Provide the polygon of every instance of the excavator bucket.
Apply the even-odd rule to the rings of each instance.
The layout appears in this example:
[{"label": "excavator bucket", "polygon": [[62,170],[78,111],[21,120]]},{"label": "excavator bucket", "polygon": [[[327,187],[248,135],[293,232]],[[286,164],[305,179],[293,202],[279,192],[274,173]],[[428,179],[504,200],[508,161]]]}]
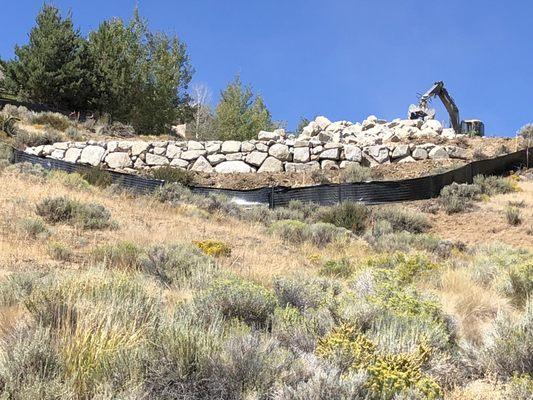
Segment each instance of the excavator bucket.
[{"label": "excavator bucket", "polygon": [[408,119],[414,120],[419,119],[432,119],[435,117],[435,113],[436,113],[434,109],[430,109],[413,104],[412,103],[409,107],[408,112]]}]

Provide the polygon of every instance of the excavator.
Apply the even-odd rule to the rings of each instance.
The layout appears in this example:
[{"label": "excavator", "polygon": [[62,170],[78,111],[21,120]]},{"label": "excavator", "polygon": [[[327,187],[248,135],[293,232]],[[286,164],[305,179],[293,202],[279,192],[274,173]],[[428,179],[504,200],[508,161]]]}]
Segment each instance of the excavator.
[{"label": "excavator", "polygon": [[434,119],[435,115],[435,110],[428,107],[428,104],[432,98],[438,96],[444,105],[450,117],[451,125],[456,134],[466,134],[474,136],[484,136],[484,124],[481,120],[473,119],[460,121],[459,111],[457,106],[445,87],[443,81],[437,81],[429,90],[420,97],[418,105],[413,104],[409,106],[408,115],[408,119]]}]

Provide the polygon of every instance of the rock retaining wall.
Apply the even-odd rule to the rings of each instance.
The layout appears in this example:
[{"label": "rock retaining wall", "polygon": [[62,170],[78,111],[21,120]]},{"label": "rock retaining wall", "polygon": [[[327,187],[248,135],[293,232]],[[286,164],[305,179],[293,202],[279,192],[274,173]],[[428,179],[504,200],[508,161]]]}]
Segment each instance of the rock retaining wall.
[{"label": "rock retaining wall", "polygon": [[[433,144],[432,140],[440,142],[457,137],[452,129],[444,129],[437,120],[394,120],[390,122],[371,116],[361,123],[354,124],[348,121],[331,122],[326,117],[318,117],[307,125],[299,136],[287,135],[282,128],[272,132],[260,131],[257,140],[241,141],[159,141],[155,142],[133,141],[111,141],[63,142],[49,145],[27,148],[26,153],[77,163],[130,172],[137,170],[156,168],[168,165],[193,171],[226,173],[241,172],[292,172],[339,168],[358,163],[367,166],[395,162],[401,163],[427,159],[467,158],[467,151],[460,147]],[[424,137],[428,142],[424,144],[408,143],[413,139],[419,140]]]},{"label": "rock retaining wall", "polygon": [[310,171],[321,169],[342,168],[355,163],[370,166],[393,162],[401,163],[427,159],[467,158],[466,150],[455,146],[445,146],[428,143],[418,145],[389,143],[362,147],[352,144],[328,142],[318,140],[268,139],[270,140],[230,141],[210,141],[206,142],[188,141],[161,141],[155,142],[133,141],[118,141],[100,142],[96,141],[78,142],[63,142],[49,145],[27,148],[26,153],[87,165],[100,166],[114,170],[132,172],[136,170],[156,168],[168,165],[194,171],[226,173],[237,172],[287,172]]}]

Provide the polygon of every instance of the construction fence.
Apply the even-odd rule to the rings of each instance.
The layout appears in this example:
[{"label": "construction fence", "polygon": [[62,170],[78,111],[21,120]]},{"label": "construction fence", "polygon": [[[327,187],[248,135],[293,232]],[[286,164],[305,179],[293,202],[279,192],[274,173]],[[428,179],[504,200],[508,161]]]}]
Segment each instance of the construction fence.
[{"label": "construction fence", "polygon": [[[472,183],[475,175],[502,175],[524,167],[529,167],[533,154],[533,147],[494,158],[475,161],[453,170],[433,175],[410,179],[391,181],[375,181],[356,183],[326,184],[296,188],[280,186],[265,187],[256,189],[244,190],[223,189],[197,186],[190,187],[193,193],[204,195],[220,194],[248,203],[261,203],[273,208],[287,205],[291,200],[299,200],[305,202],[313,202],[323,205],[330,205],[346,201],[360,202],[371,205],[385,203],[430,199],[438,196],[442,188],[454,182],[461,183]],[[149,193],[163,186],[166,182],[136,175],[109,171],[111,178],[114,183],[139,193]],[[14,149],[14,162],[27,162],[40,165],[44,168],[50,170],[61,170],[69,173],[76,172],[82,173],[91,167],[48,158],[43,158]]]}]

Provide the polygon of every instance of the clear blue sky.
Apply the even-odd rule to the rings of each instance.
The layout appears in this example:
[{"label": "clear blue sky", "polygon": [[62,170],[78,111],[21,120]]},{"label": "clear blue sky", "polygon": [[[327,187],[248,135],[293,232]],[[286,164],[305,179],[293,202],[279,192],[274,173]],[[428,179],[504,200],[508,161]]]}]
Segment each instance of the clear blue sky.
[{"label": "clear blue sky", "polygon": [[[317,0],[178,0],[137,0],[141,13],[149,22],[152,29],[176,34],[187,43],[192,63],[196,71],[193,81],[207,84],[212,91],[214,104],[221,90],[237,73],[263,95],[274,119],[287,121],[289,128],[294,128],[301,116],[324,115],[333,120],[345,119],[358,122],[371,113],[387,119],[405,116],[407,107],[436,80],[444,81],[459,107],[462,118],[479,118],[485,122],[487,134],[512,136],[524,124],[533,120],[533,2],[525,0],[508,1],[420,0],[397,1]],[[33,0],[1,0],[2,19],[0,57],[11,58],[15,43],[24,44],[42,2]],[[76,23],[84,34],[96,28],[101,20],[115,16],[129,19],[136,0],[54,0],[54,4],[64,11],[71,10]],[[442,107],[437,107],[439,120],[448,120]]]}]

